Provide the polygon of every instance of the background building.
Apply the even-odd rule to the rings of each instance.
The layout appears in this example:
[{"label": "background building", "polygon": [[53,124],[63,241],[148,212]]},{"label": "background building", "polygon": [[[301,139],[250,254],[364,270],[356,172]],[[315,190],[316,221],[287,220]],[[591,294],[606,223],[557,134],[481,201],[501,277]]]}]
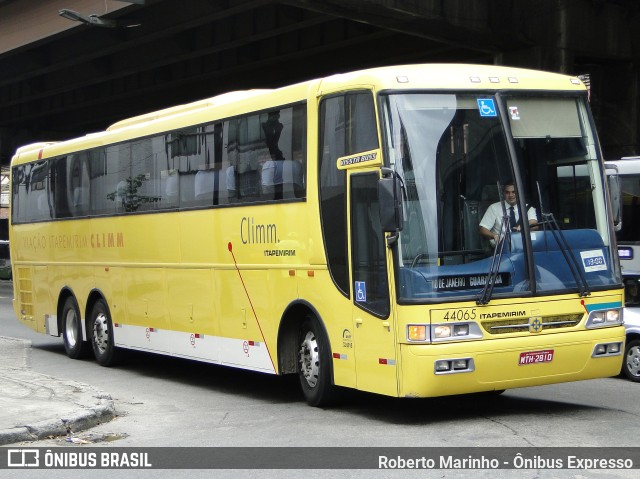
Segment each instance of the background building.
[{"label": "background building", "polygon": [[291,0],[29,0],[0,0],[0,163],[6,167],[17,146],[38,141],[59,140],[99,130],[120,119],[232,90],[275,87],[337,72],[379,65],[422,62],[454,62],[487,63],[525,67],[585,76],[591,85],[591,101],[607,159],[640,154],[640,0]]}]

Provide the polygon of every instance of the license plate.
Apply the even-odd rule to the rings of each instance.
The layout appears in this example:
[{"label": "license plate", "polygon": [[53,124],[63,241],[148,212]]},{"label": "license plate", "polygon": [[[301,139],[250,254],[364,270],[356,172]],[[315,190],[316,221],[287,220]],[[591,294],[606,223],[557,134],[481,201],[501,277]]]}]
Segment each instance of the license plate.
[{"label": "license plate", "polygon": [[554,350],[544,350],[540,351],[536,351],[524,352],[520,354],[519,365],[524,365],[540,363],[551,362],[554,356]]}]

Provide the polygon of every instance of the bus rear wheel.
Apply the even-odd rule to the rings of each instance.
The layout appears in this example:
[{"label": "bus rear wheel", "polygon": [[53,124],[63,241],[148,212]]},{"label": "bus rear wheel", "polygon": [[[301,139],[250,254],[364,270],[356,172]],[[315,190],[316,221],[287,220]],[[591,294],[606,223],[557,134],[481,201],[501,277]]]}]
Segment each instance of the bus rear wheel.
[{"label": "bus rear wheel", "polygon": [[78,305],[74,297],[70,296],[65,301],[62,312],[62,332],[64,345],[67,356],[73,359],[78,359],[86,356],[89,350],[88,343],[83,340],[81,319]]},{"label": "bus rear wheel", "polygon": [[331,372],[331,360],[328,340],[317,320],[308,316],[303,322],[299,330],[298,353],[298,375],[303,393],[308,404],[315,407],[319,407],[331,405],[335,401],[336,395],[335,387],[332,383]]},{"label": "bus rear wheel", "polygon": [[99,299],[95,304],[92,311],[90,323],[91,335],[91,341],[96,361],[103,366],[112,366],[116,364],[119,356],[118,351],[114,344],[113,329],[113,325],[108,307],[106,303],[103,299]]}]

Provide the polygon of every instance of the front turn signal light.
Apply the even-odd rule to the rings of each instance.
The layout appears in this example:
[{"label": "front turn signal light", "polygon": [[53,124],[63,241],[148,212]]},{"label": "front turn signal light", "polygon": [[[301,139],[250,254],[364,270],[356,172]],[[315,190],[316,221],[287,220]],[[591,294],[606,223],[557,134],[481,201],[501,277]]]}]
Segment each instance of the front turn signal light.
[{"label": "front turn signal light", "polygon": [[427,329],[426,325],[408,325],[407,336],[409,341],[427,341]]}]

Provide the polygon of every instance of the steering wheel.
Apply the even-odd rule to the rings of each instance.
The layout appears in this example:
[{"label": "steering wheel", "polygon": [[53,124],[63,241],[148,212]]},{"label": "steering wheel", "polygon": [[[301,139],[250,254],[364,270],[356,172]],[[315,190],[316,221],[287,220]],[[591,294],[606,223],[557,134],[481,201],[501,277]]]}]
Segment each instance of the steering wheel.
[{"label": "steering wheel", "polygon": [[430,256],[426,253],[418,253],[413,260],[410,267],[413,268],[414,268],[419,261],[419,260],[423,258],[427,258]]}]

